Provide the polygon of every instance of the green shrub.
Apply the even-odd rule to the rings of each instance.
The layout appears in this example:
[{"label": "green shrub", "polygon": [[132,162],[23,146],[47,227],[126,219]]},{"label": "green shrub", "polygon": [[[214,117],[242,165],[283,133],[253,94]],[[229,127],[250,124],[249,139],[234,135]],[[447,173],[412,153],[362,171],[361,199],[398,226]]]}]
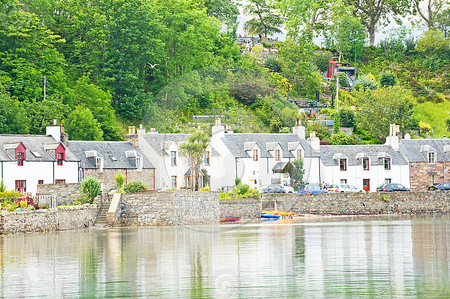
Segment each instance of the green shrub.
[{"label": "green shrub", "polygon": [[[81,194],[77,197],[76,197],[74,201],[76,202],[74,203],[80,204],[80,205],[88,203],[92,203],[91,198],[86,194],[83,193]],[[42,208],[41,206],[40,208]]]},{"label": "green shrub", "polygon": [[91,203],[94,201],[95,197],[101,194],[101,184],[96,178],[92,177],[88,177],[82,181],[81,185],[82,191],[89,199],[87,203]]},{"label": "green shrub", "polygon": [[381,74],[380,81],[381,86],[384,87],[392,86],[396,85],[397,79],[396,75],[394,73],[390,72],[385,72]]},{"label": "green shrub", "polygon": [[238,194],[241,195],[245,194],[248,190],[250,188],[248,184],[240,184],[237,186]]},{"label": "green shrub", "polygon": [[263,47],[267,48],[271,48],[272,46],[272,44],[267,42],[263,42],[262,45],[263,43]]},{"label": "green shrub", "polygon": [[1,179],[0,184],[0,193],[7,191],[7,187],[4,183],[3,179]]},{"label": "green shrub", "polygon": [[322,72],[326,72],[327,71],[329,67],[329,63],[332,58],[332,53],[328,52],[324,52],[326,53],[316,55],[314,63],[318,69]]},{"label": "green shrub", "polygon": [[15,190],[12,190],[8,191],[0,192],[0,198],[19,197],[22,197],[23,196],[22,193],[14,191]]},{"label": "green shrub", "polygon": [[120,170],[113,179],[115,180],[118,191],[119,192],[123,186],[125,181],[125,176],[121,174]]},{"label": "green shrub", "polygon": [[200,188],[199,192],[200,191],[210,191],[210,188],[211,187],[208,186]]},{"label": "green shrub", "polygon": [[237,186],[241,183],[241,179],[239,178],[235,178],[235,186]]},{"label": "green shrub", "polygon": [[265,65],[271,72],[280,73],[282,72],[282,64],[280,60],[274,56],[271,56],[267,58],[265,62]]},{"label": "green shrub", "polygon": [[145,184],[140,181],[133,181],[129,183],[124,185],[123,190],[127,193],[136,193],[142,190],[147,190],[148,188]]}]

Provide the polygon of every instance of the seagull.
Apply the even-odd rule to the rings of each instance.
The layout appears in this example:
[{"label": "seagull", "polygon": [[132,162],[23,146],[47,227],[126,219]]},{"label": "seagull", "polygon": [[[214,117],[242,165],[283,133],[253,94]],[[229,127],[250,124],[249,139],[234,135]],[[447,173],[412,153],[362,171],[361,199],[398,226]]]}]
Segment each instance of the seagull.
[{"label": "seagull", "polygon": [[158,65],[160,64],[152,64],[148,63],[148,65],[149,65],[153,68],[154,68]]}]

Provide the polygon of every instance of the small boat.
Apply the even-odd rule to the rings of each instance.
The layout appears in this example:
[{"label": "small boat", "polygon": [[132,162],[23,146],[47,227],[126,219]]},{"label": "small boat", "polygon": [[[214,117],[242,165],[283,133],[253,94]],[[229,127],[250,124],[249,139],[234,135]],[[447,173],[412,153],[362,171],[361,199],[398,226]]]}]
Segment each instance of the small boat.
[{"label": "small boat", "polygon": [[221,216],[220,218],[220,222],[235,222],[240,221],[241,217],[225,216]]},{"label": "small boat", "polygon": [[262,211],[262,213],[270,214],[275,215],[277,215],[285,217],[293,216],[293,212],[289,212],[273,211]]},{"label": "small boat", "polygon": [[261,218],[273,218],[278,219],[282,216],[271,214],[273,213],[261,213]]}]

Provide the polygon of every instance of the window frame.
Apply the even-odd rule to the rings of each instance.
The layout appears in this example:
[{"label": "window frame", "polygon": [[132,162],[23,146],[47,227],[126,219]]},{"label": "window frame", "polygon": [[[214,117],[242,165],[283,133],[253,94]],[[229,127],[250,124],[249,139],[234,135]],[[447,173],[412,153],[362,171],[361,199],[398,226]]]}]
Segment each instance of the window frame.
[{"label": "window frame", "polygon": [[389,178],[385,178],[385,184],[391,184],[392,183],[392,179]]},{"label": "window frame", "polygon": [[296,157],[300,159],[302,158],[302,153],[301,149],[297,149],[297,152]]},{"label": "window frame", "polygon": [[369,171],[370,169],[370,162],[369,158],[363,158],[362,161],[363,170],[365,171]]},{"label": "window frame", "polygon": [[204,162],[205,166],[210,166],[210,151],[206,151],[205,154],[205,158]]},{"label": "window frame", "polygon": [[[340,171],[347,171],[347,159],[339,159],[339,163]],[[343,160],[344,164],[342,166],[342,162]]]},{"label": "window frame", "polygon": [[435,164],[436,162],[436,153],[433,151],[429,151],[431,152],[427,152],[427,159],[429,164]]},{"label": "window frame", "polygon": [[56,157],[57,163],[58,166],[62,166],[63,164],[64,159],[65,161],[64,153],[60,152],[58,153],[56,153]]},{"label": "window frame", "polygon": [[258,161],[259,159],[258,153],[258,149],[253,149],[252,154],[253,152],[253,161]]},{"label": "window frame", "polygon": [[171,166],[177,166],[177,158],[176,151],[171,151]]},{"label": "window frame", "polygon": [[18,192],[22,192],[20,193],[26,192],[26,180],[15,180],[15,191]]},{"label": "window frame", "polygon": [[38,185],[44,184],[44,180],[38,180]]},{"label": "window frame", "polygon": [[66,180],[64,179],[55,179],[55,184],[65,184],[66,182]]},{"label": "window frame", "polygon": [[24,152],[17,152],[17,166],[22,166],[24,165],[23,161],[24,163],[25,157],[24,159],[25,155]]},{"label": "window frame", "polygon": [[428,179],[429,186],[431,186],[435,185],[435,175],[430,175],[429,174]]},{"label": "window frame", "polygon": [[103,172],[103,157],[95,157],[96,161],[95,159],[96,163],[96,168],[99,172]]},{"label": "window frame", "polygon": [[171,176],[171,187],[176,189],[177,187],[177,176]]},{"label": "window frame", "polygon": [[[385,170],[391,170],[391,158],[385,158],[387,157],[383,158],[384,171]],[[386,163],[387,162],[389,163]]]},{"label": "window frame", "polygon": [[275,161],[280,161],[280,154],[281,154],[279,149],[275,149],[275,153],[274,151],[275,157]]}]

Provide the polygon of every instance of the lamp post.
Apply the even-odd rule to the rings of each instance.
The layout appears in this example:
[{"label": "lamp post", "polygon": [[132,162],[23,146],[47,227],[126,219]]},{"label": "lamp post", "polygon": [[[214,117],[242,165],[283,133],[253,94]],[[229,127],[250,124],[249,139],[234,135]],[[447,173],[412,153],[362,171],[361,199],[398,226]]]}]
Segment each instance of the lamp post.
[{"label": "lamp post", "polygon": [[357,76],[356,69],[356,43],[357,39],[353,39],[352,42],[354,42],[354,50],[355,48],[354,53],[354,58],[355,74],[355,81]]}]

